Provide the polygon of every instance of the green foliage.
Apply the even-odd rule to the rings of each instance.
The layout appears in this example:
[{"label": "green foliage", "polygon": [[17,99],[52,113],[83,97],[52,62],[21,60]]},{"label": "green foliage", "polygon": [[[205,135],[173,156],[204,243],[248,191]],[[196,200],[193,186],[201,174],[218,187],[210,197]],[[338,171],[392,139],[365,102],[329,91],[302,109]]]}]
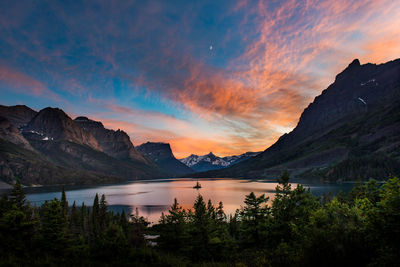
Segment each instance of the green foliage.
[{"label": "green foliage", "polygon": [[20,183],[16,182],[10,198],[5,194],[0,200],[0,265],[22,266],[27,265],[49,266],[60,265],[73,266],[77,265],[122,266],[132,265],[139,266],[396,266],[400,260],[400,179],[392,178],[382,185],[373,180],[363,184],[359,183],[350,193],[319,199],[313,196],[309,190],[300,185],[292,189],[287,172],[279,178],[274,199],[270,202],[264,195],[256,196],[253,192],[246,196],[244,206],[233,215],[225,216],[222,201],[215,207],[211,200],[206,203],[201,195],[197,196],[192,209],[184,210],[175,198],[168,212],[160,218],[159,223],[151,227],[147,221],[137,213],[127,216],[124,212],[118,214],[108,211],[105,195],[95,196],[92,208],[88,208],[83,204],[79,209],[74,202],[70,208],[66,205],[65,190],[61,195],[61,200],[54,199],[45,203],[39,208],[32,207],[27,203]]},{"label": "green foliage", "polygon": [[10,197],[11,202],[21,209],[23,207],[24,207],[26,200],[24,191],[23,191],[20,179],[16,179],[16,182],[11,192]]}]

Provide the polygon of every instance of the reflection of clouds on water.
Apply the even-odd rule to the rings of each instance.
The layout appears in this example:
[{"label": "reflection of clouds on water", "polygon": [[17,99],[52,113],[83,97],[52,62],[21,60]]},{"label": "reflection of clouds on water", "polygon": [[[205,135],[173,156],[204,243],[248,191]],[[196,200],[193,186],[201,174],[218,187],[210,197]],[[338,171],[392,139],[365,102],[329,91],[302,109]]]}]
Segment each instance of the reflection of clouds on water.
[{"label": "reflection of clouds on water", "polygon": [[[144,194],[152,192],[153,191],[142,191],[144,192],[129,193],[123,194],[128,196],[130,195],[133,195]],[[107,196],[120,196],[120,194],[116,194],[118,193],[114,194],[107,194]]]}]

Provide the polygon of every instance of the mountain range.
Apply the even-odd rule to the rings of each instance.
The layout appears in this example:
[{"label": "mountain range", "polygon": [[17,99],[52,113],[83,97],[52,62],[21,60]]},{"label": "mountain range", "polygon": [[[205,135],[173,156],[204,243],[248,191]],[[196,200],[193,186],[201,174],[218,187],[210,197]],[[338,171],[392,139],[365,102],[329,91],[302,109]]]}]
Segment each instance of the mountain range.
[{"label": "mountain range", "polygon": [[73,120],[61,109],[48,107],[37,112],[26,106],[20,105],[16,106],[0,106],[0,170],[1,180],[10,184],[18,176],[24,184],[30,185],[39,184],[43,185],[56,184],[82,184],[114,182],[136,179],[143,179],[163,177],[165,173],[157,164],[136,150],[127,134],[121,130],[115,131],[104,128],[101,122],[94,121],[84,117],[79,117]]},{"label": "mountain range", "polygon": [[179,160],[192,169],[197,172],[201,172],[211,170],[223,169],[248,159],[257,155],[262,152],[247,152],[240,155],[229,156],[223,157],[219,157],[210,152],[211,153],[201,156],[193,154],[185,158]]},{"label": "mountain range", "polygon": [[205,172],[191,175],[197,177],[235,177],[258,178],[276,178],[285,170],[289,170],[292,177],[302,178],[308,180],[315,179],[327,181],[338,181],[374,178],[381,179],[400,174],[400,59],[378,65],[369,63],[362,66],[357,58],[347,68],[337,75],[334,82],[318,96],[314,100],[303,112],[296,127],[291,132],[280,137],[277,142],[258,155],[251,159],[234,165],[225,169]]}]

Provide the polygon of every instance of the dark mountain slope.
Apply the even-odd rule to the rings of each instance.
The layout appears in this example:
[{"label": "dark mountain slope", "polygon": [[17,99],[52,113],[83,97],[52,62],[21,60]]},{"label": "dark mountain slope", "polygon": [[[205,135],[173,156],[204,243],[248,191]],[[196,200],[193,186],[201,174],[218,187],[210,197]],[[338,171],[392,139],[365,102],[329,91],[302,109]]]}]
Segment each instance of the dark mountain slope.
[{"label": "dark mountain slope", "polygon": [[30,185],[39,184],[44,185],[67,184],[83,184],[106,183],[122,181],[123,179],[118,177],[107,175],[97,174],[79,169],[66,168],[62,166],[53,163],[48,158],[37,152],[29,150],[0,138],[0,172],[1,180],[8,183],[14,183],[15,178],[19,178],[24,185]]},{"label": "dark mountain slope", "polygon": [[103,152],[94,149],[86,145],[79,144],[65,140],[54,141],[30,140],[31,144],[39,151],[56,164],[68,168],[89,171],[97,174],[113,176],[124,178],[128,180],[155,178],[161,176],[160,171],[156,166],[148,165],[141,162],[128,160],[120,160],[110,156]]},{"label": "dark mountain slope", "polygon": [[248,160],[223,170],[198,174],[199,177],[257,177],[274,178],[284,170],[290,170],[293,176],[330,180],[353,180],[359,177],[381,179],[386,177],[390,174],[400,174],[400,59],[379,65],[369,64],[360,65],[358,60],[353,61],[343,72],[338,75],[333,83],[304,110],[297,126],[293,131],[280,137],[277,142],[255,158]]},{"label": "dark mountain slope", "polygon": [[0,116],[7,118],[12,124],[18,128],[19,127],[26,125],[37,113],[37,112],[28,107],[24,105],[6,106],[0,105]]},{"label": "dark mountain slope", "polygon": [[193,173],[193,170],[175,158],[172,152],[170,145],[167,143],[156,143],[148,142],[136,147],[138,151],[142,153],[146,156],[152,160],[165,172],[170,175],[175,176],[184,174]]}]

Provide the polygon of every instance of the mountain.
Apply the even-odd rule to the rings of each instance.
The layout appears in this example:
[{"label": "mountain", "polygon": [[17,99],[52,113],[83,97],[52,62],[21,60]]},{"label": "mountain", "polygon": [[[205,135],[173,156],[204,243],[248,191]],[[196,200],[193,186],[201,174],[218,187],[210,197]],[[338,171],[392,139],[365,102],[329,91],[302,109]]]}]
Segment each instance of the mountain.
[{"label": "mountain", "polygon": [[47,141],[51,140],[56,141],[62,141],[60,140],[68,141],[79,144],[86,145],[94,149],[102,151],[97,141],[92,134],[88,131],[82,128],[77,124],[63,111],[61,109],[48,107],[48,108],[43,109],[23,128],[23,132],[29,132],[32,139],[34,135],[39,139]]},{"label": "mountain", "polygon": [[37,112],[28,107],[24,105],[6,106],[0,105],[0,114],[4,117],[8,119],[12,124],[18,128],[27,124],[37,113]]},{"label": "mountain", "polygon": [[[122,131],[116,131],[105,129],[101,123],[89,120],[85,121],[81,119],[74,121],[63,111],[57,108],[46,108],[38,112],[26,123],[29,118],[29,112],[22,112],[17,116],[12,112],[16,108],[3,106],[0,110],[0,168],[1,180],[11,183],[17,177],[21,178],[22,183],[27,184],[84,184],[110,182],[138,179],[157,178],[163,176],[160,168],[150,160],[135,150],[128,136]],[[20,126],[19,130],[10,120],[16,121]],[[30,109],[22,105],[25,111]]]},{"label": "mountain", "polygon": [[285,170],[290,170],[292,176],[310,180],[313,179],[333,181],[354,180],[360,177],[365,179],[369,178],[382,179],[392,175],[400,175],[400,58],[380,65],[370,64],[360,65],[359,60],[354,60],[344,71],[337,75],[335,81],[304,110],[297,125],[293,131],[280,137],[278,141],[262,153],[250,160],[245,161],[224,170],[195,174],[199,177],[238,177],[275,178]]},{"label": "mountain", "polygon": [[217,156],[210,152],[211,153],[201,156],[195,155],[193,154],[188,157],[179,160],[183,163],[197,172],[220,169],[228,167],[243,161],[247,159],[256,156],[261,152],[247,152],[243,154],[239,155],[229,156],[221,158]]},{"label": "mountain", "polygon": [[184,164],[177,160],[173,154],[169,143],[165,143],[148,142],[136,147],[137,150],[152,160],[164,171],[170,175],[175,176],[186,174],[193,173],[193,170]]},{"label": "mountain", "polygon": [[106,129],[101,122],[91,120],[86,117],[80,117],[75,118],[74,122],[86,131],[91,133],[94,137],[98,143],[102,151],[111,156],[118,159],[128,159],[142,162],[147,164],[151,164],[151,161],[145,157],[139,152],[135,149],[129,137],[125,132],[120,130],[114,131],[115,130]]}]

